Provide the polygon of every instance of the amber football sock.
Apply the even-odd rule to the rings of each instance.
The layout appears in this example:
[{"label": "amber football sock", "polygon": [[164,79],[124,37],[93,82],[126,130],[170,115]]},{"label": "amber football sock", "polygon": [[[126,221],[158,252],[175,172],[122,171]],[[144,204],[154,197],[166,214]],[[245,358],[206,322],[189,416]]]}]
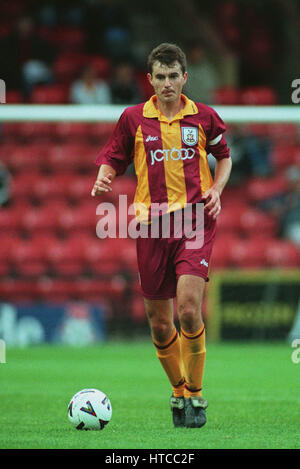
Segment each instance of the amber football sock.
[{"label": "amber football sock", "polygon": [[153,338],[153,342],[156,349],[156,354],[162,365],[168,377],[173,389],[173,395],[176,397],[182,397],[184,394],[184,384],[185,382],[182,369],[181,354],[180,337],[175,327],[171,336],[166,342],[159,342]]},{"label": "amber football sock", "polygon": [[184,368],[185,379],[186,381],[184,395],[187,398],[194,396],[201,396],[205,361],[206,350],[205,345],[205,329],[203,324],[201,328],[194,333],[188,333],[181,329],[181,352]]}]

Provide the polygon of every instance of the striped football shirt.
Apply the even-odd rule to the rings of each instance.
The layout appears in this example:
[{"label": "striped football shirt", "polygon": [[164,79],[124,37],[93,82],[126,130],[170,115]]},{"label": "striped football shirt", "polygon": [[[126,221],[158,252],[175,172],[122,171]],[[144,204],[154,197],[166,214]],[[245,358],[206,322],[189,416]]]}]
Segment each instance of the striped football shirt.
[{"label": "striped football shirt", "polygon": [[129,164],[134,163],[137,180],[137,186],[134,200],[135,206],[142,206],[147,208],[147,216],[149,216],[152,204],[164,204],[168,212],[185,207],[187,203],[193,204],[201,201],[203,193],[212,186],[213,182],[207,157],[207,153],[212,153],[216,159],[228,158],[230,153],[223,135],[226,129],[225,124],[217,113],[210,107],[201,103],[196,103],[182,95],[184,107],[171,121],[161,113],[155,105],[156,96],[154,95],[146,102],[127,108],[122,114],[110,138],[100,152],[95,161],[97,165],[107,164],[114,168],[118,176],[124,174]]}]

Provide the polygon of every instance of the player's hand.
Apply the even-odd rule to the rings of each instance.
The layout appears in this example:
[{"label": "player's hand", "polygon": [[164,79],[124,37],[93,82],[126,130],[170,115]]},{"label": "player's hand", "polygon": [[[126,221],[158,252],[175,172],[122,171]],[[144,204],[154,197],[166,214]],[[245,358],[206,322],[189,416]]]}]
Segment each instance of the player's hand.
[{"label": "player's hand", "polygon": [[205,201],[205,210],[208,211],[208,215],[213,217],[211,218],[216,219],[221,211],[221,206],[220,195],[219,191],[212,187],[206,191],[203,196],[203,198]]},{"label": "player's hand", "polygon": [[111,185],[112,179],[112,174],[108,174],[107,176],[104,176],[97,179],[95,183],[91,192],[91,196],[93,197],[97,195],[101,195],[103,192],[107,192],[112,191]]}]

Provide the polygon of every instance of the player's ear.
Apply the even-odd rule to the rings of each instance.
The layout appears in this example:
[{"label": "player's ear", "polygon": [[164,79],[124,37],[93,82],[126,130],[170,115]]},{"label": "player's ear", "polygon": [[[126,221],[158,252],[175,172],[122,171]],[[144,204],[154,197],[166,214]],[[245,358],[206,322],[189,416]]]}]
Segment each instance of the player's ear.
[{"label": "player's ear", "polygon": [[151,85],[152,85],[152,75],[149,73],[147,73],[147,78]]},{"label": "player's ear", "polygon": [[184,85],[186,82],[188,77],[188,73],[186,71],[183,76],[184,76]]}]

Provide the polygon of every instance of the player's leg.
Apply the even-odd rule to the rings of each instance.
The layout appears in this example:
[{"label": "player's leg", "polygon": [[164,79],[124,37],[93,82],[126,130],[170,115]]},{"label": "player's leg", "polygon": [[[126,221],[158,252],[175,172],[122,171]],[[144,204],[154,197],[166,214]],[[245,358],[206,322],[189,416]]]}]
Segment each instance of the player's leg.
[{"label": "player's leg", "polygon": [[173,299],[165,300],[151,300],[144,298],[146,311],[150,325],[153,341],[156,351],[157,356],[161,363],[165,371],[172,386],[173,392],[170,401],[173,423],[175,427],[183,427],[185,423],[184,379],[182,365],[181,356],[180,337],[174,324]]},{"label": "player's leg", "polygon": [[177,397],[179,396],[183,396],[184,386],[184,380],[182,368],[180,342],[180,338],[174,323],[173,299],[161,300],[151,300],[144,297],[145,308],[151,331],[153,341],[156,351],[157,356],[161,363],[166,373],[173,388],[173,395]]},{"label": "player's leg", "polygon": [[204,370],[205,355],[206,351],[205,346],[205,331],[202,316],[202,304],[205,285],[205,280],[201,277],[190,275],[183,275],[178,278],[177,293],[178,316],[181,328],[181,339],[182,357],[185,369],[186,383],[186,397],[190,397],[191,395],[200,396],[201,394]]},{"label": "player's leg", "polygon": [[206,422],[205,408],[207,407],[207,403],[202,397],[202,387],[206,352],[205,341],[205,330],[201,312],[205,284],[205,280],[199,276],[189,275],[183,275],[178,278],[177,293],[178,314],[181,328],[181,355],[183,360],[185,380],[186,380],[185,389],[186,407],[185,426],[192,427],[202,427]]}]

